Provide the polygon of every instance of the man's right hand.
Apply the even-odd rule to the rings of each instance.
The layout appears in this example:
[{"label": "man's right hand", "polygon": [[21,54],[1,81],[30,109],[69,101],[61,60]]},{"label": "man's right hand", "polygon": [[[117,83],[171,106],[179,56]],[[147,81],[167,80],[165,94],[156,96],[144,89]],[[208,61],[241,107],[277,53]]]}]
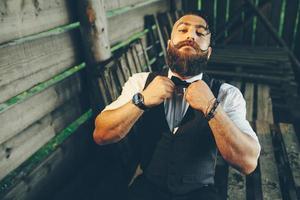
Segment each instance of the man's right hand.
[{"label": "man's right hand", "polygon": [[172,97],[174,90],[175,86],[173,82],[168,78],[163,76],[156,76],[153,80],[142,93],[142,94],[144,97],[144,104],[148,107],[153,107],[160,104],[161,103],[166,99]]}]

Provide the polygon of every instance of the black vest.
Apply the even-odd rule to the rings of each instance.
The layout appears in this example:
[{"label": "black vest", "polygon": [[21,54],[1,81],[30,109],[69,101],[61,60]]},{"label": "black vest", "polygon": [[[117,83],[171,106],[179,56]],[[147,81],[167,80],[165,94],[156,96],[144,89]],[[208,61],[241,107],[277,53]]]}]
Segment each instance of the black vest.
[{"label": "black vest", "polygon": [[[145,112],[136,125],[138,135],[137,140],[139,144],[139,154],[141,166],[146,177],[152,182],[162,189],[170,192],[174,194],[184,194],[199,188],[204,185],[214,183],[215,170],[217,149],[213,135],[207,121],[204,117],[204,114],[189,107],[175,135],[170,130],[166,118],[164,108],[164,102],[159,105]],[[205,73],[203,79],[211,89],[214,95],[218,96],[219,89],[222,83],[219,81],[209,78]],[[145,87],[158,75],[162,75],[167,76],[167,71],[160,74],[156,73],[150,73],[146,82]]]}]

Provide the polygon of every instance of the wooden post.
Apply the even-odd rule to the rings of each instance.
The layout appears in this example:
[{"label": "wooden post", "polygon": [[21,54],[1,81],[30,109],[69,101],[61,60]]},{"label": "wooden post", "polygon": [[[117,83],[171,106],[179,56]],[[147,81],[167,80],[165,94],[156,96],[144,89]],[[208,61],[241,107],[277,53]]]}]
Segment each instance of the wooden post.
[{"label": "wooden post", "polygon": [[77,2],[79,17],[81,25],[80,27],[82,38],[83,45],[84,49],[85,59],[87,63],[87,75],[88,79],[87,83],[89,90],[90,101],[92,108],[94,117],[104,108],[105,104],[103,98],[101,94],[96,71],[97,66],[103,62],[111,57],[110,43],[108,38],[107,21],[103,0],[78,0]]},{"label": "wooden post", "polygon": [[110,45],[108,37],[107,22],[103,2],[102,0],[79,0],[79,9],[81,28],[81,32],[83,37],[83,41],[85,46],[85,50],[89,52],[90,58],[93,64],[106,60],[111,57]]}]

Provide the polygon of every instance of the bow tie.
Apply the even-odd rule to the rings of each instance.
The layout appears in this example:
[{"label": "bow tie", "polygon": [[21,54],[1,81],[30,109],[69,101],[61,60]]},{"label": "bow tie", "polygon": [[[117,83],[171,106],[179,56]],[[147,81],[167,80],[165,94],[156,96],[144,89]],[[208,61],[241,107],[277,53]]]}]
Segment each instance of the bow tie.
[{"label": "bow tie", "polygon": [[176,86],[181,86],[185,88],[186,88],[191,84],[187,82],[182,80],[175,76],[172,76],[171,79],[175,85]]}]

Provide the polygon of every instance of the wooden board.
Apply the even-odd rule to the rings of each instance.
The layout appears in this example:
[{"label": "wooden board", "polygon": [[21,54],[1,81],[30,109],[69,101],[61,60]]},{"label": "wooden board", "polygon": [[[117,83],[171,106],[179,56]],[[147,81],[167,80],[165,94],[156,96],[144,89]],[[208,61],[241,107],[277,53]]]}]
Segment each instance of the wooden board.
[{"label": "wooden board", "polygon": [[82,113],[80,105],[79,98],[75,96],[75,99],[70,100],[60,107],[53,112],[48,114],[37,122],[15,136],[9,140],[0,145],[0,180],[8,174],[8,173],[16,168],[53,137],[64,128],[80,116]]},{"label": "wooden board", "polygon": [[294,31],[296,23],[297,15],[298,10],[299,11],[298,6],[299,8],[299,0],[288,0],[287,2],[286,0],[285,16],[283,30],[282,37],[285,41],[290,48],[293,42]]},{"label": "wooden board", "polygon": [[45,1],[35,0],[37,1],[29,1],[12,0],[8,1],[0,1],[0,40],[0,44],[8,41],[44,31],[60,26],[65,25],[72,22],[71,4],[69,4],[67,0]]},{"label": "wooden board", "polygon": [[135,5],[139,3],[146,2],[143,0],[104,0],[104,7],[106,11],[118,9],[129,6],[130,7]]},{"label": "wooden board", "polygon": [[[217,33],[221,32],[225,25],[226,21],[226,15],[227,1],[229,0],[223,0],[221,1],[216,1],[217,5],[217,16],[216,21],[217,19],[216,24],[216,33]],[[225,34],[223,34],[220,39],[222,42],[223,38],[224,40]]]},{"label": "wooden board", "polygon": [[51,112],[68,100],[79,94],[81,90],[81,83],[80,78],[78,73],[69,78],[49,88],[19,104],[17,104],[4,112],[0,113],[0,119],[1,123],[0,126],[0,130],[6,130],[0,133],[0,144],[6,141],[16,135],[23,130],[42,118],[42,117]]},{"label": "wooden board", "polygon": [[92,133],[92,125],[91,120],[81,126],[73,135],[69,138],[46,159],[42,162],[30,173],[24,177],[20,177],[20,179],[12,189],[5,194],[2,200],[15,199],[44,199],[49,198],[49,194],[53,195],[59,189],[65,186],[66,182],[68,182],[69,178],[73,176],[75,170],[79,170],[86,162],[88,157],[91,156],[91,147],[94,147],[90,138],[89,134],[85,133]]},{"label": "wooden board", "polygon": [[246,113],[246,118],[247,120],[252,122],[253,120],[253,115],[254,99],[254,84],[252,83],[246,83],[245,91],[244,96],[246,103],[246,108],[247,112]]},{"label": "wooden board", "polygon": [[[271,2],[272,6],[271,11],[271,21],[270,21],[273,26],[275,29],[275,30],[279,31],[280,17],[282,4],[283,0],[272,0]],[[276,43],[272,37],[270,37],[268,43],[272,45],[276,44]]]},{"label": "wooden board", "polygon": [[35,85],[51,78],[56,75],[73,66],[74,66],[80,62],[80,57],[78,39],[78,31],[73,31],[58,35],[26,42],[22,44],[13,46],[8,46],[4,48],[0,48],[0,103],[30,88]]},{"label": "wooden board", "polygon": [[281,200],[282,198],[279,182],[278,170],[277,168],[272,141],[270,126],[268,122],[264,121],[256,121],[256,129],[259,141],[260,141],[261,147],[261,151],[260,155],[259,162],[261,177],[262,192],[263,198],[265,200]]},{"label": "wooden board", "polygon": [[[229,2],[229,20],[230,20],[235,17],[236,14],[242,9],[243,1],[241,0],[232,0],[230,1]],[[232,41],[233,44],[240,44],[242,43],[242,39],[243,35],[242,30]],[[241,13],[239,18],[238,23],[242,23],[243,22],[242,13]],[[230,34],[233,30],[234,26],[233,28],[228,30],[228,34],[230,35]]]},{"label": "wooden board", "polygon": [[[258,45],[263,46],[267,46],[268,41],[268,37],[269,39],[271,37],[269,32],[267,30],[262,22],[258,19],[257,22],[255,36],[255,44]],[[261,11],[261,12],[269,21],[271,18],[271,10],[272,6],[270,2],[268,2]],[[262,3],[263,1],[264,0],[259,0],[259,3]]]},{"label": "wooden board", "polygon": [[238,171],[234,169],[231,167],[229,167],[228,178],[228,184],[227,199],[230,200],[246,200],[246,180],[245,176]]},{"label": "wooden board", "polygon": [[137,4],[134,6],[128,11],[112,17],[108,18],[108,29],[111,44],[114,44],[128,38],[131,35],[136,32],[141,31],[143,30],[144,26],[144,20],[143,16],[153,14],[155,14],[159,12],[164,12],[168,10],[169,8],[169,3],[168,1],[160,0],[151,0],[153,1],[149,1],[149,3]]},{"label": "wooden board", "polygon": [[298,195],[300,195],[300,148],[299,141],[296,135],[296,133],[292,124],[290,124],[280,123],[280,128],[284,144],[288,158],[290,169],[291,167],[292,174],[296,189],[298,191]]},{"label": "wooden board", "polygon": [[267,122],[273,124],[274,122],[273,114],[272,101],[270,94],[270,90],[269,86],[260,84],[258,85],[257,100],[257,120],[263,122]]}]

